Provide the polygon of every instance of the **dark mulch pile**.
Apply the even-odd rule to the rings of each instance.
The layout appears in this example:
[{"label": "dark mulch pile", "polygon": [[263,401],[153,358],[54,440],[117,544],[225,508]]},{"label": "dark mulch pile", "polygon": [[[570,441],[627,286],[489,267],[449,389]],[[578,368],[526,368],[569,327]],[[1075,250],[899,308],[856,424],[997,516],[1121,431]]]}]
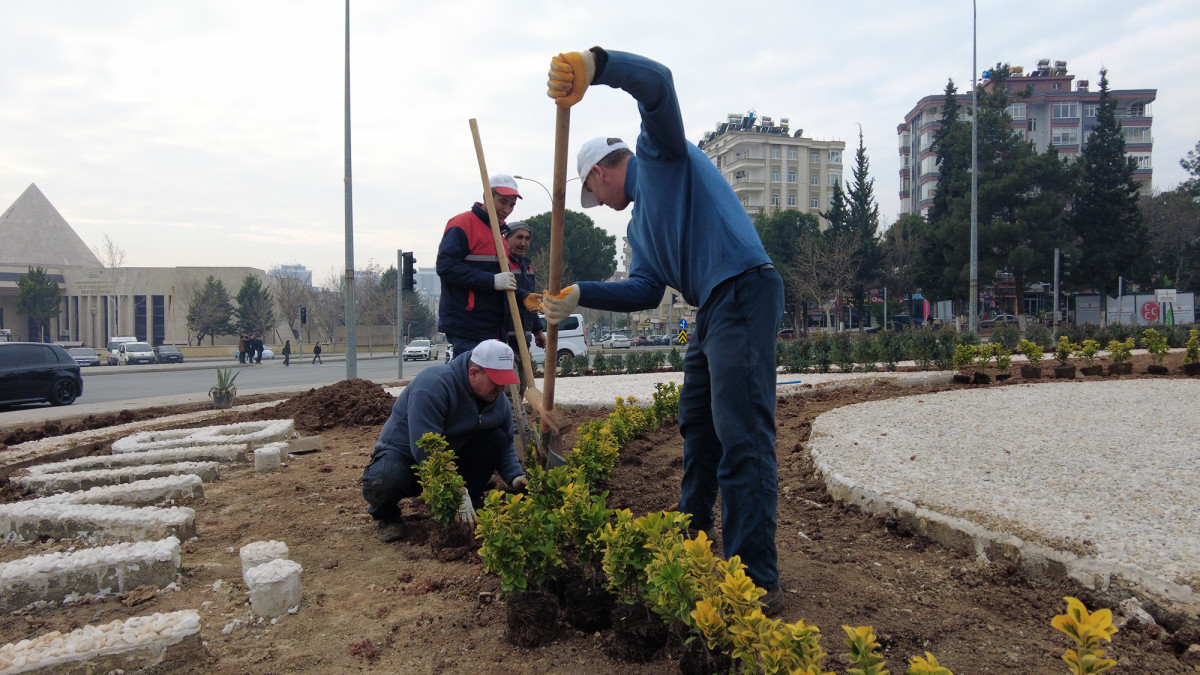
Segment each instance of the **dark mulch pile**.
[{"label": "dark mulch pile", "polygon": [[377,384],[360,378],[353,378],[299,394],[277,405],[242,414],[236,421],[249,421],[292,418],[297,429],[313,432],[342,427],[380,426],[386,422],[396,399]]}]

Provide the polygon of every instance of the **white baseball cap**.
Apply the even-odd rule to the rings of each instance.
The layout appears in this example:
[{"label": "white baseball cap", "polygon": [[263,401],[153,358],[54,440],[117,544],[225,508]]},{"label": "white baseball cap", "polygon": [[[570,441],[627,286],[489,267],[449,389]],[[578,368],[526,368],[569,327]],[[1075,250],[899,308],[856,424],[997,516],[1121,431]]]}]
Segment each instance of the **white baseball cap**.
[{"label": "white baseball cap", "polygon": [[[588,141],[580,148],[577,158],[578,174],[582,183],[586,184],[587,177],[595,165],[606,156],[617,150],[624,149],[629,149],[629,146],[619,139],[611,139],[607,137],[597,137]],[[597,206],[599,202],[594,194],[585,185],[581,190],[581,205],[585,208]]]},{"label": "white baseball cap", "polygon": [[489,177],[489,183],[492,189],[501,195],[521,197],[515,180],[512,176],[505,174],[497,174]]},{"label": "white baseball cap", "polygon": [[496,385],[510,385],[519,383],[519,378],[514,370],[514,357],[512,349],[506,344],[498,340],[493,339],[481,342],[471,351],[470,362],[482,368]]}]

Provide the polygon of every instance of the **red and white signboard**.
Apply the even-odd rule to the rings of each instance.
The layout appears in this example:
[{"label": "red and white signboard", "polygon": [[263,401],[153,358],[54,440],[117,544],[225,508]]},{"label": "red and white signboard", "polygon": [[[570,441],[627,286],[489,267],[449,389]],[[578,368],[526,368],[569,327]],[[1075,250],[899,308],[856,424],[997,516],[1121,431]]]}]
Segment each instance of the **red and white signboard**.
[{"label": "red and white signboard", "polygon": [[1147,301],[1142,304],[1140,311],[1141,316],[1145,321],[1153,323],[1158,320],[1160,312],[1158,303],[1153,301]]}]

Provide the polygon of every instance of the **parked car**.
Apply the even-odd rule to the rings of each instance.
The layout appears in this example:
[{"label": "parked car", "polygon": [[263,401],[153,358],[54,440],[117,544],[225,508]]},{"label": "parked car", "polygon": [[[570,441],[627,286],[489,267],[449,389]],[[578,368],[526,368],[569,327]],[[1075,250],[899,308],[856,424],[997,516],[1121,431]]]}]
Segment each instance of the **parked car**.
[{"label": "parked car", "polygon": [[791,340],[795,338],[795,334],[794,329],[781,329],[777,335],[777,340]]},{"label": "parked car", "polygon": [[445,362],[448,363],[454,358],[454,353],[453,344],[448,344],[445,354]]},{"label": "parked car", "polygon": [[156,363],[157,358],[153,349],[147,342],[124,342],[119,344],[118,349],[118,365],[132,365],[140,363],[151,364]]},{"label": "parked car", "polygon": [[403,360],[436,360],[438,356],[437,349],[429,339],[413,339],[405,348],[403,352]]},{"label": "parked car", "polygon": [[161,345],[154,348],[158,363],[182,363],[184,360],[184,356],[177,347],[170,345]]},{"label": "parked car", "polygon": [[111,337],[107,344],[108,357],[107,361],[108,365],[118,365],[119,361],[119,348],[120,344],[130,342],[137,342],[138,338],[131,336],[124,337]]},{"label": "parked car", "polygon": [[990,324],[994,327],[1001,326],[1014,326],[1018,325],[1018,320],[1015,315],[1007,314],[998,314],[993,317]]},{"label": "parked car", "polygon": [[904,314],[894,315],[888,317],[888,329],[895,331],[901,331],[910,329],[916,327],[912,316]]},{"label": "parked car", "polygon": [[100,365],[100,359],[98,355],[94,350],[84,347],[77,347],[66,350],[80,367],[95,366]]},{"label": "parked car", "polygon": [[658,346],[668,346],[671,340],[670,336],[663,334],[665,335],[656,335],[652,337],[652,344]]},{"label": "parked car", "polygon": [[535,368],[544,367],[545,361],[545,350],[535,344],[529,346],[530,359]]},{"label": "parked car", "polygon": [[264,360],[272,360],[275,358],[275,354],[271,349],[264,347],[261,358]]},{"label": "parked car", "polygon": [[72,404],[82,392],[82,379],[79,364],[61,345],[39,343],[5,342],[0,344],[0,405],[48,401],[53,405],[59,406]]},{"label": "parked car", "polygon": [[638,336],[630,340],[632,346],[649,346],[652,344],[649,338],[645,336]]},{"label": "parked car", "polygon": [[[559,323],[558,342],[556,356],[557,360],[560,364],[564,359],[580,356],[587,356],[589,348],[585,333],[585,325],[582,314],[576,313],[570,315]],[[546,323],[543,315],[539,314],[538,317],[542,330],[546,331]]]},{"label": "parked car", "polygon": [[601,348],[616,349],[627,349],[631,347],[631,343],[630,339],[627,335],[616,333],[605,337],[602,341]]}]

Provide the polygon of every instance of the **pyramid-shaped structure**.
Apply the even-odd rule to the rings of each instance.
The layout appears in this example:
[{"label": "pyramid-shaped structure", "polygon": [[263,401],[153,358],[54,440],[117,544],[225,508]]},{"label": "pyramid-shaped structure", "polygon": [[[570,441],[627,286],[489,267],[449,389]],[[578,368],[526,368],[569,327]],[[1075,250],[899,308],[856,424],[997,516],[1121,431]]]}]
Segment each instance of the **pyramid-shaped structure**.
[{"label": "pyramid-shaped structure", "polygon": [[71,227],[35,184],[31,183],[24,193],[0,216],[0,266],[40,266],[46,268],[102,268],[102,263]]}]

